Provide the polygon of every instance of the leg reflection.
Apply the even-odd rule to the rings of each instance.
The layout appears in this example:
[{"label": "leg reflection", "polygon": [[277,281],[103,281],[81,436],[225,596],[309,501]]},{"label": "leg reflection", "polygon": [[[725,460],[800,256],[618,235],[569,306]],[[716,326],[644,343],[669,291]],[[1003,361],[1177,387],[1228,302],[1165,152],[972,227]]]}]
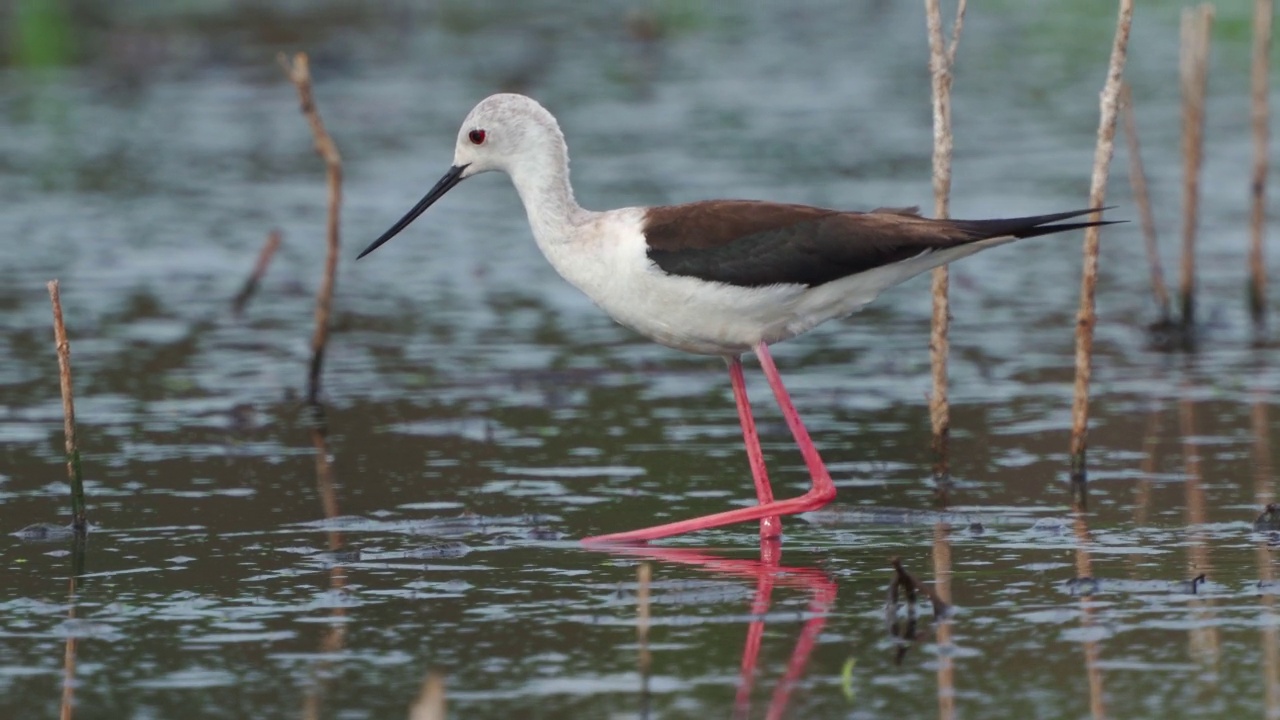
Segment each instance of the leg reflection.
[{"label": "leg reflection", "polygon": [[749,714],[757,668],[774,587],[779,586],[804,590],[809,593],[809,603],[804,622],[781,681],[775,688],[766,715],[770,719],[784,717],[793,688],[800,681],[826,621],[826,615],[836,597],[837,585],[826,573],[816,568],[790,567],[781,564],[781,545],[777,538],[761,539],[759,560],[721,557],[702,549],[636,546],[602,546],[594,549],[609,553],[695,567],[716,574],[756,579],[756,587],[750,607],[751,616],[740,665],[740,678],[735,701],[734,718],[746,718]]}]

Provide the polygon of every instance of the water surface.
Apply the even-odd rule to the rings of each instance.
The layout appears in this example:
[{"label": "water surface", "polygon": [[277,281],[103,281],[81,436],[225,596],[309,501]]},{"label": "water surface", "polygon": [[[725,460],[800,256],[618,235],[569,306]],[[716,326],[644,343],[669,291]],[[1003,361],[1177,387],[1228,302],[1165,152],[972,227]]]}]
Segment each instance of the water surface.
[{"label": "water surface", "polygon": [[[855,317],[776,348],[777,361],[841,492],[831,510],[787,524],[780,557],[762,558],[752,527],[719,528],[638,552],[584,550],[577,538],[746,505],[754,495],[723,364],[659,348],[616,326],[560,280],[536,251],[510,183],[493,175],[466,183],[380,252],[356,264],[353,255],[405,211],[449,165],[457,124],[475,101],[498,88],[531,92],[557,113],[570,140],[578,199],[592,209],[735,196],[858,208],[931,203],[928,84],[922,10],[908,2],[820,3],[797,7],[545,2],[442,3],[428,10],[397,4],[146,9],[121,3],[68,18],[68,46],[43,68],[15,49],[0,73],[0,219],[7,254],[0,266],[0,530],[66,519],[59,389],[44,282],[59,277],[72,345],[78,417],[94,527],[84,550],[6,535],[0,546],[0,715],[49,718],[70,697],[77,717],[401,717],[432,671],[444,676],[454,717],[725,717],[1011,717],[1276,715],[1278,705],[1273,535],[1252,523],[1273,492],[1275,352],[1255,344],[1242,295],[1247,237],[1247,16],[1221,7],[1208,123],[1200,268],[1202,343],[1193,355],[1153,350],[1147,272],[1135,223],[1106,230],[1099,293],[1088,513],[1073,515],[1066,471],[1080,238],[1052,237],[971,257],[953,268],[952,387],[954,488],[944,508],[929,476],[928,279],[910,281]],[[955,80],[955,215],[1030,215],[1084,204],[1113,9],[1094,0],[971,7]],[[326,434],[302,406],[314,295],[324,257],[324,174],[274,53],[298,48],[312,53],[317,99],[345,160],[344,248],[325,380]],[[1145,7],[1134,30],[1130,67],[1157,212],[1169,249],[1178,227],[1177,7]],[[803,493],[809,478],[753,362],[747,367],[768,462],[779,494]],[[955,606],[944,623],[921,601],[915,639],[895,638],[885,607],[892,555]],[[283,230],[284,246],[242,317],[229,307],[269,229]],[[1135,219],[1119,153],[1110,193],[1114,217]],[[645,594],[649,628],[641,640],[636,620]]]}]

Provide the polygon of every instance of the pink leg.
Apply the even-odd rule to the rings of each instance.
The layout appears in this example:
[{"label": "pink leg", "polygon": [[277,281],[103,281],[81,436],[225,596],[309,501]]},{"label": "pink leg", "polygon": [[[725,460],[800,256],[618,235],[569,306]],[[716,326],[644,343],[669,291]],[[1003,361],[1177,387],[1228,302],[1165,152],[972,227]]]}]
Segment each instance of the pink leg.
[{"label": "pink leg", "polygon": [[815,510],[824,506],[836,496],[836,490],[830,477],[791,401],[765,343],[755,346],[756,353],[786,421],[810,471],[812,484],[810,491],[798,498],[764,503],[748,508],[743,508],[627,532],[584,538],[583,543],[621,543],[642,542],[720,526]]},{"label": "pink leg", "polygon": [[[757,493],[758,503],[762,505],[772,503],[774,499],[747,394],[740,357],[735,356],[727,360],[740,422],[750,466]],[[781,536],[781,522],[778,516],[770,516],[760,519],[760,538],[765,539]]]},{"label": "pink leg", "polygon": [[808,467],[813,485],[806,497],[822,490],[826,499],[819,507],[834,499],[836,492],[831,478],[795,408],[778,372],[766,344],[760,343],[755,350],[779,406]]}]

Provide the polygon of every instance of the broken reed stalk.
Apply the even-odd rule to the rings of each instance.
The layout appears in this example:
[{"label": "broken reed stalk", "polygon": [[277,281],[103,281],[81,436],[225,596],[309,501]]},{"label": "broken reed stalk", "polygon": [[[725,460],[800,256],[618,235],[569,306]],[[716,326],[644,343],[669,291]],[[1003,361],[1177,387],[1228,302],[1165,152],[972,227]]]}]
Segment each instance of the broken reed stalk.
[{"label": "broken reed stalk", "polygon": [[[935,217],[943,218],[949,217],[949,199],[953,142],[951,127],[950,91],[953,77],[952,72],[966,8],[966,0],[958,0],[956,14],[949,43],[945,43],[939,0],[925,0],[927,29],[930,52],[930,62],[933,127],[932,181],[935,197]],[[944,479],[949,476],[948,455],[950,421],[949,414],[947,365],[949,350],[949,271],[945,265],[932,271],[932,317],[930,343],[933,391],[930,396],[930,412],[935,479]]]},{"label": "broken reed stalk", "polygon": [[1184,8],[1181,20],[1180,77],[1182,108],[1183,197],[1182,260],[1180,283],[1181,321],[1184,331],[1189,333],[1194,324],[1195,304],[1195,243],[1198,221],[1199,183],[1203,152],[1203,127],[1205,111],[1204,103],[1208,76],[1209,36],[1213,15],[1213,6],[1207,2],[1193,8]]},{"label": "broken reed stalk", "polygon": [[324,353],[328,337],[332,302],[339,250],[339,222],[342,193],[342,161],[336,145],[325,128],[315,104],[312,90],[308,58],[305,53],[296,53],[291,63],[282,52],[278,60],[297,89],[302,111],[309,123],[314,137],[315,149],[326,165],[328,190],[327,253],[324,278],[318,292],[315,316],[316,324],[312,340],[312,358],[309,371],[308,402],[313,405],[318,402]]},{"label": "broken reed stalk", "polygon": [[86,508],[81,462],[75,432],[75,417],[71,373],[69,344],[64,323],[58,281],[54,280],[46,283],[51,300],[54,323],[54,329],[59,368],[60,387],[64,414],[64,429],[66,461],[71,490],[72,524],[76,534],[82,537],[87,531]]},{"label": "broken reed stalk", "polygon": [[[1076,323],[1075,376],[1070,447],[1071,480],[1079,484],[1085,481],[1085,458],[1087,443],[1088,397],[1091,374],[1093,331],[1096,323],[1095,301],[1098,267],[1100,227],[1093,226],[1085,229],[1080,305]],[[1133,12],[1133,0],[1120,0],[1115,34],[1106,77],[1100,96],[1100,118],[1091,181],[1088,208],[1101,208],[1105,202],[1106,184],[1113,151],[1121,85]],[[1100,220],[1100,212],[1091,216],[1090,220]]]},{"label": "broken reed stalk", "polygon": [[1135,202],[1138,206],[1145,247],[1150,269],[1152,289],[1159,315],[1157,323],[1161,325],[1170,322],[1171,312],[1170,301],[1159,252],[1157,232],[1142,158],[1133,104],[1131,86],[1122,81],[1120,99],[1124,132],[1128,148],[1130,182]]},{"label": "broken reed stalk", "polygon": [[1255,0],[1252,68],[1251,77],[1252,95],[1251,110],[1254,151],[1254,164],[1250,188],[1252,203],[1250,221],[1251,228],[1249,301],[1252,317],[1256,327],[1261,328],[1265,320],[1266,276],[1263,248],[1266,218],[1266,181],[1268,170],[1269,134],[1269,62],[1274,9],[1273,0]]},{"label": "broken reed stalk", "polygon": [[239,292],[233,300],[232,305],[233,314],[237,316],[241,315],[249,300],[253,297],[273,258],[280,246],[283,235],[279,229],[273,229],[269,233],[265,243],[261,249],[252,271]]}]

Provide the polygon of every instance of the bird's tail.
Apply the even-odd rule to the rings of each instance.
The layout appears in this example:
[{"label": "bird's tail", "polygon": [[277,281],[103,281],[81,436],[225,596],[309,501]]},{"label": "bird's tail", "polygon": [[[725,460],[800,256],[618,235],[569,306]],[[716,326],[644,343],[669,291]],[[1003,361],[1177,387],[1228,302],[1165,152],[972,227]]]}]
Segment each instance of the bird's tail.
[{"label": "bird's tail", "polygon": [[1003,219],[969,220],[952,220],[953,225],[971,235],[974,240],[1001,237],[1027,238],[1097,226],[1102,226],[1124,222],[1098,219],[1080,222],[1064,223],[1060,221],[1095,213],[1099,214],[1111,207],[1100,207],[1059,213]]}]

